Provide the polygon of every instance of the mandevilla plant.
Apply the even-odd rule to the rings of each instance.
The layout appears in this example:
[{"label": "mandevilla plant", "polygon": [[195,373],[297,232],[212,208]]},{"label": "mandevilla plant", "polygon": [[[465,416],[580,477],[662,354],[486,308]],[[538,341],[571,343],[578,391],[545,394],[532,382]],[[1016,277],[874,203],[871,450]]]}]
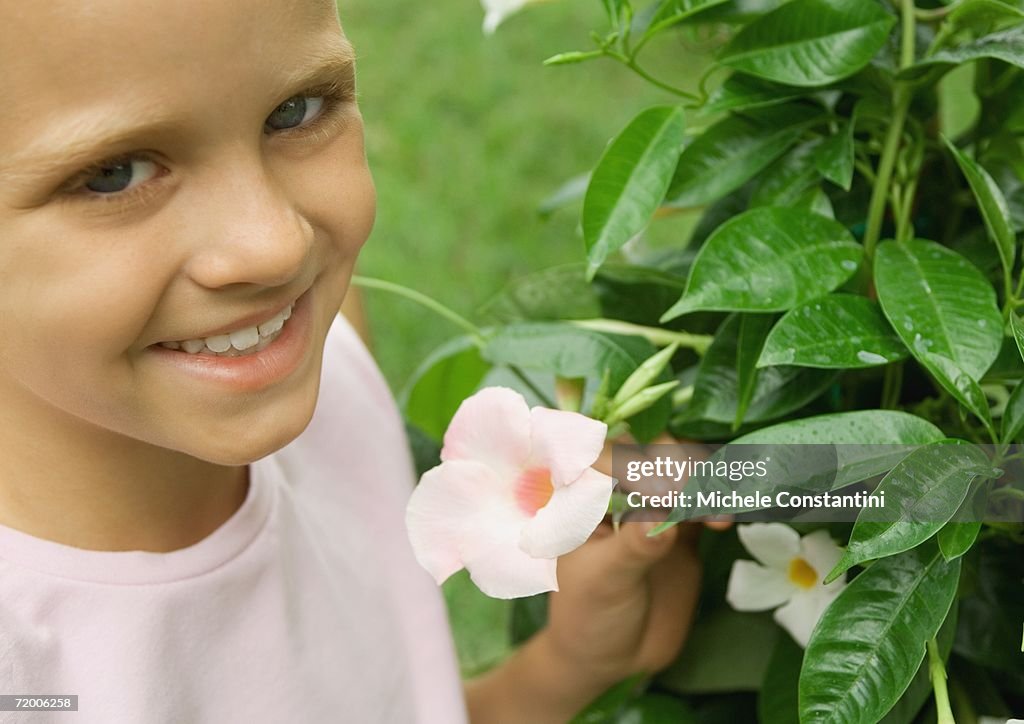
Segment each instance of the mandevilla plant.
[{"label": "mandevilla plant", "polygon": [[[845,575],[803,648],[766,613],[737,612],[725,600],[733,563],[750,558],[734,532],[707,536],[702,610],[680,663],[647,682],[625,682],[579,716],[585,722],[948,723],[1024,714],[1024,525],[1024,492],[1006,471],[1020,467],[1009,445],[1024,440],[1024,283],[1018,241],[1024,221],[1024,1],[1007,0],[662,0],[636,7],[628,0],[602,0],[610,26],[594,34],[595,47],[558,54],[547,63],[618,62],[667,93],[667,103],[642,110],[609,144],[585,181],[575,180],[557,195],[558,204],[581,198],[586,260],[516,280],[484,310],[490,326],[472,326],[426,361],[403,395],[404,410],[422,450],[439,440],[459,403],[484,384],[505,384],[552,408],[556,398],[593,417],[607,419],[606,406],[633,371],[660,348],[670,348],[671,364],[651,385],[674,383],[613,426],[644,443],[665,431],[679,438],[726,442],[893,444],[914,450],[843,482],[872,479],[901,510],[925,505],[930,520],[795,526],[792,543],[823,529],[845,549],[834,570],[800,569],[816,587]],[[495,644],[468,667],[485,665],[543,623],[544,599],[536,598],[466,607],[501,623],[498,641],[479,627],[470,634]],[[719,45],[699,85],[650,64],[643,51],[663,37],[697,32]],[[683,213],[700,216],[692,232],[673,248],[642,256],[626,244],[662,218]],[[979,522],[964,514],[979,489],[999,500],[1010,522]]]}]

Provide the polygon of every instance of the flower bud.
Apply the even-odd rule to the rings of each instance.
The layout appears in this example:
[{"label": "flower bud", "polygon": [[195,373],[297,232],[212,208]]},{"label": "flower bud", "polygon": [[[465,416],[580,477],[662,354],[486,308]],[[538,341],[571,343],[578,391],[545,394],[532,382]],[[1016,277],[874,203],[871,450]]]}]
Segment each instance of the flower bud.
[{"label": "flower bud", "polygon": [[643,362],[625,381],[619,389],[612,401],[611,406],[613,410],[632,398],[649,385],[662,373],[679,347],[678,341],[666,347]]},{"label": "flower bud", "polygon": [[680,384],[678,380],[668,382],[643,389],[620,405],[613,407],[605,422],[611,426],[649,408],[668,392]]}]

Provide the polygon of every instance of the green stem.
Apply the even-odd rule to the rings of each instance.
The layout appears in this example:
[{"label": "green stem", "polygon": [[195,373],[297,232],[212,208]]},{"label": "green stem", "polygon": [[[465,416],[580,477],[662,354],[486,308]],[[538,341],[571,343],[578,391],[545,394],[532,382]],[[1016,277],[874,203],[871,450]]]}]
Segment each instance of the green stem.
[{"label": "green stem", "polygon": [[[875,248],[880,238],[886,203],[904,127],[912,98],[912,89],[905,81],[896,81],[893,93],[893,116],[885,137],[876,179],[869,205],[868,217],[864,241],[864,250],[867,267],[871,268]],[[901,68],[906,68],[913,64],[915,55],[915,9],[913,0],[902,0],[902,14]]]},{"label": "green stem", "polygon": [[700,100],[699,96],[693,94],[671,85],[663,82],[651,75],[638,64],[635,59],[614,51],[608,51],[608,55],[622,63],[651,84],[667,92],[682,98],[695,102]]},{"label": "green stem", "polygon": [[687,333],[655,327],[650,327],[617,320],[602,318],[581,320],[566,320],[569,324],[589,330],[618,334],[643,337],[656,346],[667,346],[677,342],[682,347],[692,350],[702,356],[713,340],[713,336]]},{"label": "green stem", "polygon": [[479,329],[463,317],[441,303],[422,293],[401,285],[383,280],[353,274],[352,283],[360,287],[386,291],[413,301],[447,319],[467,332],[479,345],[482,341],[482,335]]},{"label": "green stem", "polygon": [[951,709],[947,687],[945,667],[938,649],[937,641],[933,637],[927,644],[929,659],[929,668],[934,692],[937,716],[937,724],[956,724]]}]

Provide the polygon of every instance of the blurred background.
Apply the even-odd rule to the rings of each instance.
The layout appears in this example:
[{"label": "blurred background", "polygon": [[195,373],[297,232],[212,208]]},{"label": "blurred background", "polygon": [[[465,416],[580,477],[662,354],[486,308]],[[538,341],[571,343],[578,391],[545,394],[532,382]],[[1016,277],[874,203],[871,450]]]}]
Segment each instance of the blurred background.
[{"label": "blurred background", "polygon": [[[636,113],[653,103],[672,103],[677,99],[648,85],[612,60],[603,59],[580,65],[543,67],[543,60],[559,52],[592,49],[591,30],[606,30],[604,13],[598,0],[564,0],[532,6],[507,21],[492,37],[482,35],[483,10],[477,0],[416,3],[405,0],[339,0],[341,20],[357,51],[360,100],[366,123],[367,149],[379,196],[377,225],[359,260],[358,273],[400,283],[428,294],[476,322],[481,305],[513,278],[548,266],[584,260],[584,245],[578,230],[578,201],[542,219],[537,207],[568,180],[594,167],[607,143]],[[408,301],[377,291],[363,290],[374,353],[396,396],[419,363],[438,345],[458,332],[454,326]],[[700,39],[679,35],[654,44],[643,52],[653,67],[674,69],[671,83],[694,88],[707,62],[701,59]],[[683,243],[688,226],[683,219],[659,224],[650,236],[652,244]]]}]

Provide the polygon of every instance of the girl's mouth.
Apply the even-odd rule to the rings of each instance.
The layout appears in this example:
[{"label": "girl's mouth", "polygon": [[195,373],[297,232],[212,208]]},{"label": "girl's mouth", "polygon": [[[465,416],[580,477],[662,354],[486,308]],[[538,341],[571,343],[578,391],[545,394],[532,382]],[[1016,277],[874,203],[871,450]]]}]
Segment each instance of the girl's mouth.
[{"label": "girl's mouth", "polygon": [[167,349],[184,351],[189,354],[200,354],[224,357],[238,357],[257,353],[269,346],[280,334],[286,321],[290,318],[296,302],[293,302],[264,322],[224,334],[209,337],[176,341],[162,342],[158,345]]}]

